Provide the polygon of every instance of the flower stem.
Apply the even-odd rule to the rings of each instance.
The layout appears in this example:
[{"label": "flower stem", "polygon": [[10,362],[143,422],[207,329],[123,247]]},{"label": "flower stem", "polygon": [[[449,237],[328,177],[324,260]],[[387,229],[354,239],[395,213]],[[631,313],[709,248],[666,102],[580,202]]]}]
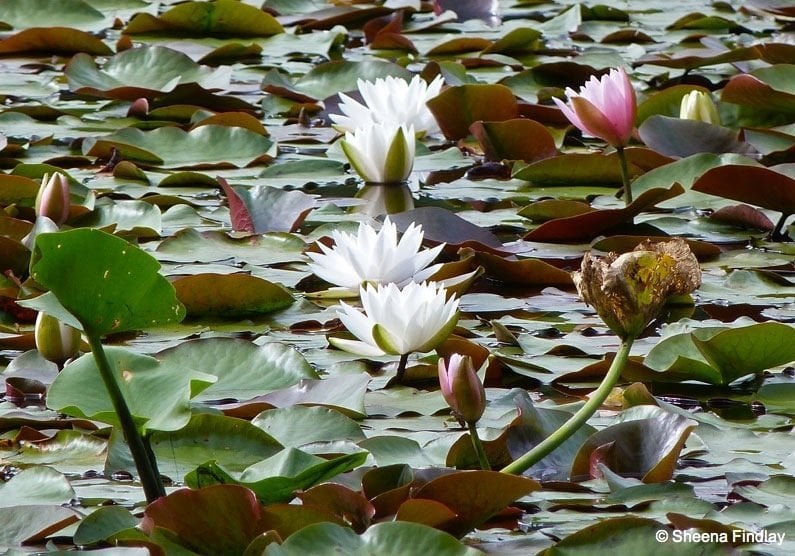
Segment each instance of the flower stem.
[{"label": "flower stem", "polygon": [[625,206],[631,205],[633,199],[628,164],[628,163],[624,147],[617,147],[617,152],[620,164],[621,176],[622,180]]},{"label": "flower stem", "polygon": [[490,471],[491,467],[485,452],[485,450],[477,432],[476,422],[467,423],[473,447],[477,455],[481,470]]},{"label": "flower stem", "polygon": [[401,355],[398,364],[395,377],[394,376],[393,382],[396,384],[402,384],[404,378],[408,360],[409,354],[407,353]]},{"label": "flower stem", "polygon": [[630,336],[623,340],[613,360],[607,373],[599,386],[593,393],[586,403],[559,428],[552,434],[516,460],[500,471],[505,473],[521,474],[555,450],[576,432],[597,410],[608,396],[617,382],[627,361],[634,338]]},{"label": "flower stem", "polygon": [[166,494],[157,466],[154,454],[148,443],[139,432],[124,397],[114,372],[106,355],[99,336],[89,334],[88,339],[93,356],[120,423],[124,438],[129,447],[141,481],[148,504]]}]

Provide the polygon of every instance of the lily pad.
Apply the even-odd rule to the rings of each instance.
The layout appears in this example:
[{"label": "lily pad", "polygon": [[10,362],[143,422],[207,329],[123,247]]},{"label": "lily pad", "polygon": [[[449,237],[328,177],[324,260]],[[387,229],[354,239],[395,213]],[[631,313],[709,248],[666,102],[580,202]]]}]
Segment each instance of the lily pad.
[{"label": "lily pad", "polygon": [[286,448],[274,456],[249,467],[241,473],[229,473],[222,467],[213,463],[202,465],[186,476],[186,483],[195,488],[204,487],[216,484],[237,484],[250,488],[261,502],[268,504],[291,501],[298,491],[306,489],[316,484],[352,470],[365,462],[368,453],[363,451],[326,459],[304,452],[295,448]]},{"label": "lily pad", "polygon": [[[159,430],[172,431],[184,427],[191,417],[190,398],[215,382],[215,377],[169,364],[163,364],[151,357],[133,353],[118,347],[106,347],[105,351],[117,376],[117,380],[133,416],[142,430]],[[110,398],[105,390],[94,388],[101,378],[93,357],[89,354],[67,365],[49,388],[47,400],[50,407],[68,415],[87,418],[118,425],[118,419]]]},{"label": "lily pad", "polygon": [[285,308],[294,302],[293,296],[282,286],[254,276],[243,274],[229,274],[203,273],[176,279],[173,283],[177,297],[186,307],[187,316],[192,317],[220,316],[226,318],[238,318],[266,313]]},{"label": "lily pad", "polygon": [[260,523],[261,514],[260,507],[253,493],[246,488],[234,485],[217,485],[198,490],[181,489],[159,499],[146,507],[140,527],[151,535],[157,527],[173,532],[181,544],[197,553],[211,553],[221,555],[242,555],[251,541],[265,530]]},{"label": "lily pad", "polygon": [[188,56],[175,50],[160,46],[143,46],[123,51],[109,58],[100,70],[93,57],[88,54],[82,53],[75,55],[65,67],[64,73],[68,80],[70,89],[75,92],[106,98],[122,99],[131,101],[143,97],[149,98],[174,91],[178,86],[193,83],[207,89],[223,89],[229,86],[231,73],[228,68],[215,69],[197,64]]},{"label": "lily pad", "polygon": [[408,545],[418,553],[442,556],[475,556],[482,553],[476,549],[467,546],[445,533],[424,525],[406,522],[377,523],[360,536],[348,528],[331,523],[322,523],[310,525],[289,537],[282,545],[266,550],[265,556],[301,556],[312,553],[317,547],[322,546],[342,554],[377,554],[381,556],[403,556]]},{"label": "lily pad", "polygon": [[726,385],[742,377],[795,361],[795,329],[785,324],[774,322],[767,322],[732,328],[720,327],[707,327],[665,338],[650,350],[645,360],[646,366],[663,373],[660,377],[666,380],[698,380],[709,384]]},{"label": "lily pad", "polygon": [[75,229],[65,232],[38,235],[31,265],[31,274],[38,283],[52,291],[66,310],[72,313],[80,322],[87,333],[99,336],[112,332],[118,332],[181,321],[185,314],[184,307],[177,300],[172,286],[157,272],[160,266],[154,258],[122,239],[94,229]]},{"label": "lily pad", "polygon": [[195,414],[187,425],[179,430],[171,432],[156,432],[151,435],[150,440],[161,473],[170,477],[181,479],[188,473],[208,462],[213,461],[231,471],[241,471],[247,467],[270,457],[282,450],[282,446],[268,434],[245,420],[213,414]]},{"label": "lily pad", "polygon": [[518,118],[518,108],[516,99],[511,89],[503,85],[493,84],[469,84],[446,88],[437,96],[426,103],[435,117],[443,133],[448,139],[455,140],[466,137],[470,132],[470,126],[477,121],[499,122]]},{"label": "lily pad", "polygon": [[197,394],[196,401],[218,400],[226,398],[247,399],[293,385],[305,378],[315,379],[318,375],[300,353],[290,346],[275,342],[270,342],[260,346],[246,340],[227,338],[207,338],[185,342],[158,353],[157,358],[169,367],[192,369],[217,377],[217,381],[206,390]]},{"label": "lily pad", "polygon": [[157,17],[144,13],[137,14],[124,29],[125,34],[144,34],[163,33],[226,37],[269,36],[284,32],[283,27],[273,16],[253,6],[233,0],[214,0],[209,2],[188,1],[174,6]]},{"label": "lily pad", "polygon": [[676,414],[670,413],[655,406],[644,405],[631,408],[622,414],[623,421],[594,433],[580,449],[572,465],[571,474],[573,481],[593,477],[596,464],[603,464],[618,475],[638,478],[647,483],[669,481],[673,475],[679,455],[689,434],[696,426],[698,422]]},{"label": "lily pad", "polygon": [[169,126],[146,132],[135,128],[126,128],[112,134],[88,142],[83,146],[86,155],[109,159],[114,149],[121,157],[131,160],[143,166],[158,166],[177,169],[225,167],[241,167],[264,162],[271,159],[274,143],[266,137],[243,128],[213,125],[199,126],[188,132]]},{"label": "lily pad", "polygon": [[64,27],[34,27],[19,32],[4,39],[0,44],[0,54],[29,53],[33,52],[66,55],[81,53],[97,56],[105,56],[112,55],[113,51],[103,42],[91,34],[81,30]]},{"label": "lily pad", "polygon": [[23,470],[6,482],[0,485],[0,508],[10,508],[16,506],[43,505],[55,505],[66,504],[74,498],[75,494],[69,482],[64,475],[46,466],[37,466]]},{"label": "lily pad", "polygon": [[513,119],[500,122],[490,122],[476,121],[470,127],[470,131],[478,140],[483,148],[487,159],[492,161],[511,160],[522,160],[526,162],[530,162],[555,156],[557,152],[554,139],[546,127],[537,122],[527,119]]}]

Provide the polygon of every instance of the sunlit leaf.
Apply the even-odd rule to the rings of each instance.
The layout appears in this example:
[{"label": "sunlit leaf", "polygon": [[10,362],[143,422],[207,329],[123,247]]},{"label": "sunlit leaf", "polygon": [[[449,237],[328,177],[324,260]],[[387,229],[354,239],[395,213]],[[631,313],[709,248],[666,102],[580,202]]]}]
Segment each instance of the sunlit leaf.
[{"label": "sunlit leaf", "polygon": [[30,273],[39,283],[53,292],[63,306],[79,320],[88,333],[101,335],[181,321],[184,316],[184,308],[176,298],[173,287],[158,272],[160,266],[154,258],[122,239],[94,229],[76,229],[65,232],[38,235]]},{"label": "sunlit leaf", "polygon": [[197,396],[197,400],[216,400],[225,398],[246,399],[292,385],[304,378],[317,378],[316,373],[299,352],[287,345],[275,342],[270,342],[260,346],[246,340],[227,338],[205,338],[186,342],[158,353],[157,358],[168,365],[191,369],[218,377],[217,382]]},{"label": "sunlit leaf", "polygon": [[[214,382],[214,377],[198,372],[168,364],[160,364],[156,359],[114,347],[107,347],[105,351],[117,376],[118,381],[133,416],[143,430],[177,430],[186,425],[191,417],[189,402],[191,397]],[[89,353],[66,366],[49,388],[47,400],[49,406],[71,416],[82,417],[118,425],[118,418],[110,398],[106,391],[95,387],[102,379],[93,357]]]}]

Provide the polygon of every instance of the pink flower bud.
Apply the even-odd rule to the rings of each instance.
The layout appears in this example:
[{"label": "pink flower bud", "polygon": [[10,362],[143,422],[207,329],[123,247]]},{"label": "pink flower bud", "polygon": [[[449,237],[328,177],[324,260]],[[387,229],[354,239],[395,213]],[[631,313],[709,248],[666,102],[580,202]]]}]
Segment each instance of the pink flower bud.
[{"label": "pink flower bud", "polygon": [[68,181],[64,175],[59,172],[55,172],[52,177],[48,178],[48,174],[44,175],[36,200],[35,207],[36,214],[39,216],[45,216],[49,218],[59,226],[66,222],[68,218],[70,206],[69,187]]},{"label": "pink flower bud", "polygon": [[486,401],[485,390],[474,368],[471,357],[458,354],[453,354],[450,358],[449,363],[445,363],[444,359],[440,359],[438,363],[439,380],[443,397],[452,409],[456,417],[467,423],[476,423],[484,413]]},{"label": "pink flower bud", "polygon": [[602,139],[612,146],[618,148],[626,146],[633,132],[637,108],[635,92],[624,70],[619,68],[611,71],[598,80],[594,76],[577,92],[569,88],[566,89],[566,94],[569,99],[569,105],[554,97],[554,101],[571,123],[588,135]]}]

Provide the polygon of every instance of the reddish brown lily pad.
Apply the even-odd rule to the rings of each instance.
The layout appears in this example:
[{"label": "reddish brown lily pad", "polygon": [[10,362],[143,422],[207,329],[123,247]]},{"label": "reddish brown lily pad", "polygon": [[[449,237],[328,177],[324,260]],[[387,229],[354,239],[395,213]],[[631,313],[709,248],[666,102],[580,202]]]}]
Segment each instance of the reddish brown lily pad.
[{"label": "reddish brown lily pad", "polygon": [[188,316],[197,317],[205,316],[240,317],[262,314],[285,308],[294,302],[292,295],[283,287],[258,277],[245,274],[225,274],[203,273],[177,279],[173,283],[177,297],[185,306]]},{"label": "reddish brown lily pad", "polygon": [[108,56],[114,52],[103,42],[92,34],[79,30],[66,27],[37,27],[23,30],[0,41],[0,55],[37,52],[51,54],[69,55],[81,52],[97,56]]},{"label": "reddish brown lily pad", "polygon": [[710,194],[742,202],[787,214],[795,214],[795,179],[788,175],[767,167],[744,165],[730,165],[717,166],[709,170],[696,180],[692,187],[694,191]]},{"label": "reddish brown lily pad", "polygon": [[434,115],[442,131],[447,138],[453,140],[460,139],[469,135],[470,125],[477,121],[503,121],[518,118],[518,108],[516,99],[511,89],[503,85],[493,84],[468,84],[448,88],[427,103],[428,107]]},{"label": "reddish brown lily pad", "polygon": [[586,242],[608,230],[621,224],[630,222],[633,218],[645,210],[659,203],[684,193],[684,188],[676,182],[671,188],[656,188],[650,189],[641,194],[628,206],[623,208],[598,210],[564,218],[560,218],[546,222],[524,236],[524,240],[546,242]]},{"label": "reddish brown lily pad", "polygon": [[520,118],[497,122],[490,122],[476,121],[470,127],[470,132],[477,138],[483,149],[487,159],[491,161],[512,160],[521,160],[530,162],[555,156],[557,152],[554,139],[545,126],[532,120]]},{"label": "reddish brown lily pad", "polygon": [[460,537],[482,524],[493,515],[521,497],[541,488],[537,482],[525,477],[492,471],[462,471],[441,476],[432,480],[421,487],[413,494],[412,499],[432,500],[445,505],[458,515],[457,519],[444,529],[450,533]]}]

